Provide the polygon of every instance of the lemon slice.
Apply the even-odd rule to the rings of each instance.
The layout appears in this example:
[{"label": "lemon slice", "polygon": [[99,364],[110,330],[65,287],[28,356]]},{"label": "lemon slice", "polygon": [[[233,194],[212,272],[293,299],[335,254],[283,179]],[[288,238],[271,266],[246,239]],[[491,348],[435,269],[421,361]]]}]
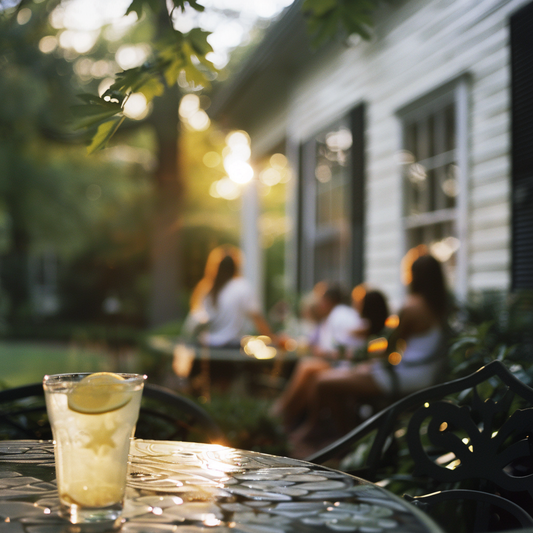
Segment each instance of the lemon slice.
[{"label": "lemon slice", "polygon": [[100,372],[91,374],[82,379],[79,383],[75,385],[68,395],[68,408],[74,411],[86,414],[101,414],[119,409],[127,404],[132,399],[132,393],[128,390],[128,386],[120,375],[107,372]]}]

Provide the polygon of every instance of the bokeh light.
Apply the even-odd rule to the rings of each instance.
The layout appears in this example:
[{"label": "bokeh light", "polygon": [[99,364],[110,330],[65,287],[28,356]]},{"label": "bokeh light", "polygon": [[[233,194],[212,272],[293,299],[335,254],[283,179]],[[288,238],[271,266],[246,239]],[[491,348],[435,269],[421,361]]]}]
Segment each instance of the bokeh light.
[{"label": "bokeh light", "polygon": [[150,109],[147,102],[146,98],[143,94],[139,93],[134,93],[127,99],[124,105],[124,114],[129,118],[136,120],[140,120],[144,118],[148,115]]},{"label": "bokeh light", "polygon": [[119,66],[124,70],[126,70],[140,66],[147,60],[151,52],[150,46],[144,43],[143,44],[131,45],[124,45],[120,46],[115,55],[115,59]]},{"label": "bokeh light", "polygon": [[188,120],[189,125],[196,131],[203,131],[207,130],[210,125],[210,121],[209,117],[205,111],[200,109],[194,113]]},{"label": "bokeh light", "polygon": [[32,12],[31,9],[27,8],[21,8],[17,14],[17,18],[16,19],[18,24],[20,25],[24,25],[29,22],[32,16]]},{"label": "bokeh light", "polygon": [[254,173],[253,168],[245,161],[240,160],[235,155],[229,155],[224,158],[224,167],[230,179],[236,183],[241,184],[247,183],[253,179]]},{"label": "bokeh light", "polygon": [[195,94],[188,94],[183,96],[180,102],[179,111],[180,116],[184,119],[188,119],[192,117],[200,108],[200,101],[199,97]]},{"label": "bokeh light", "polygon": [[286,168],[288,164],[288,161],[285,155],[280,153],[276,153],[271,156],[269,161],[272,168],[279,170],[282,170]]},{"label": "bokeh light", "polygon": [[227,200],[234,200],[240,196],[240,190],[236,183],[229,178],[230,177],[226,177],[221,179],[216,182],[216,190],[219,196]]},{"label": "bokeh light", "polygon": [[98,32],[92,32],[69,30],[64,30],[59,37],[59,44],[64,49],[71,49],[80,54],[89,52],[95,44],[98,37]]},{"label": "bokeh light", "polygon": [[54,51],[57,47],[58,43],[56,37],[54,36],[49,35],[42,38],[39,42],[39,50],[44,53],[48,54]]},{"label": "bokeh light", "polygon": [[215,168],[221,164],[222,160],[221,156],[216,152],[212,151],[205,153],[202,160],[205,166],[209,168]]}]

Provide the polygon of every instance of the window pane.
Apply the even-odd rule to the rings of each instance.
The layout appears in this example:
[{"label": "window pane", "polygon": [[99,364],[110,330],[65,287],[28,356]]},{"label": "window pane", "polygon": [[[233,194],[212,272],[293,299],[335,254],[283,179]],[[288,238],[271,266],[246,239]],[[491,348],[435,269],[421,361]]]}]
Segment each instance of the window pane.
[{"label": "window pane", "polygon": [[433,117],[429,116],[422,120],[417,123],[418,158],[416,158],[420,161],[427,159],[432,156],[431,152],[432,138],[433,140],[431,124],[432,126],[431,118]]},{"label": "window pane", "polygon": [[315,273],[315,280],[320,281],[324,280],[342,282],[346,282],[346,244],[340,239],[334,239],[324,243],[318,244],[315,249],[315,263],[314,267]]},{"label": "window pane", "polygon": [[429,211],[428,198],[428,171],[424,166],[418,163],[413,163],[406,168],[406,177],[407,215],[413,215]]},{"label": "window pane", "polygon": [[404,148],[408,151],[412,153],[416,161],[418,157],[417,144],[417,136],[416,123],[406,124],[404,132],[405,144]]},{"label": "window pane", "polygon": [[457,164],[453,163],[443,167],[441,181],[439,184],[441,193],[443,200],[443,208],[452,208],[456,206],[456,198],[459,193],[458,170]]},{"label": "window pane", "polygon": [[458,187],[454,157],[455,143],[455,108],[453,104],[448,105],[419,118],[416,122],[406,123],[404,127],[404,147],[406,151],[411,152],[416,156],[415,162],[406,164],[404,168],[405,197],[406,201],[405,210],[407,216],[446,209],[455,207]]},{"label": "window pane", "polygon": [[341,120],[316,136],[315,165],[315,220],[316,224],[314,250],[314,281],[327,280],[334,280],[346,282],[348,278],[351,222],[350,217],[352,136],[347,120]]}]

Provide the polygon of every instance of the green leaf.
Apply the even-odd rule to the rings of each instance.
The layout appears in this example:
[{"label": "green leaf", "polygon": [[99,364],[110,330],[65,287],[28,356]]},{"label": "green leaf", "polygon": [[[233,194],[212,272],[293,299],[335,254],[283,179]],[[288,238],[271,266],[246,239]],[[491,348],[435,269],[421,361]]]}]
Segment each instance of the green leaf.
[{"label": "green leaf", "polygon": [[114,116],[117,112],[113,111],[110,111],[103,113],[90,117],[86,117],[82,119],[77,120],[73,122],[72,126],[74,130],[89,128],[109,118]]},{"label": "green leaf", "polygon": [[337,0],[305,0],[302,5],[303,12],[311,12],[312,16],[316,16],[321,17],[338,7]]},{"label": "green leaf", "polygon": [[155,13],[159,12],[162,3],[158,0],[133,0],[129,6],[125,14],[126,15],[132,12],[135,12],[139,20],[142,15],[144,10],[150,10]]},{"label": "green leaf", "polygon": [[136,92],[142,93],[146,97],[147,101],[151,101],[154,97],[162,95],[165,89],[164,85],[159,79],[154,76],[148,77],[144,83],[138,87]]},{"label": "green leaf", "polygon": [[372,39],[372,34],[363,26],[359,24],[348,24],[344,18],[341,22],[345,29],[348,35],[352,34],[356,34],[360,35],[363,39],[368,41]]},{"label": "green leaf", "polygon": [[176,82],[179,74],[184,67],[185,63],[178,58],[176,58],[176,61],[172,61],[163,72],[166,82],[168,86],[173,86]]},{"label": "green leaf", "polygon": [[108,106],[89,104],[85,105],[71,106],[71,111],[74,117],[72,125],[75,130],[91,127],[92,126],[115,115],[121,111],[120,105],[116,104],[112,104]]},{"label": "green leaf", "polygon": [[337,34],[339,26],[339,16],[337,11],[333,11],[326,17],[324,17],[323,22],[320,26],[313,39],[313,43],[317,46],[322,44],[333,36]]},{"label": "green leaf", "polygon": [[91,154],[102,149],[106,147],[107,144],[125,118],[124,116],[116,116],[111,119],[105,122],[100,125],[90,144],[87,149],[87,153]]},{"label": "green leaf", "polygon": [[371,39],[372,35],[370,29],[373,25],[372,13],[378,8],[381,0],[303,0],[302,10],[306,18],[308,35],[312,36],[312,42],[315,47],[336,37],[339,33],[346,34],[358,34],[366,40]]},{"label": "green leaf", "polygon": [[189,40],[197,56],[204,56],[213,51],[213,49],[207,39],[211,32],[204,31],[199,28],[193,28],[190,32],[186,34],[186,38]]},{"label": "green leaf", "polygon": [[94,116],[99,114],[106,113],[111,111],[115,113],[121,110],[120,104],[106,102],[107,105],[97,105],[93,104],[77,105],[71,106],[71,111],[75,116],[80,117]]},{"label": "green leaf", "polygon": [[206,8],[195,0],[173,0],[173,5],[174,3],[175,8],[179,9],[183,12],[184,10],[185,12],[186,4],[189,4],[191,8],[199,12],[203,12]]},{"label": "green leaf", "polygon": [[76,96],[87,104],[91,104],[100,105],[106,107],[117,105],[115,103],[105,100],[97,95],[89,93],[83,93]]},{"label": "green leaf", "polygon": [[125,96],[129,93],[134,91],[145,74],[141,67],[136,67],[117,74],[115,82],[111,86],[105,94],[110,95],[114,92],[121,93]]}]

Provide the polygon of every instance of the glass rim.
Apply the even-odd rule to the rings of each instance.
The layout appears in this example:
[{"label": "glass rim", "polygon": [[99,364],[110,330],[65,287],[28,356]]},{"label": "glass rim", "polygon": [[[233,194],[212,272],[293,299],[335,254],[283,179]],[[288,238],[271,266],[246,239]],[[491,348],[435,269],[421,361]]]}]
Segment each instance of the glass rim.
[{"label": "glass rim", "polygon": [[[70,382],[75,383],[88,376],[100,372],[76,372],[74,373],[65,373],[45,375],[42,381],[43,385],[55,383],[66,383]],[[128,383],[144,383],[148,376],[137,373],[109,372],[121,376]]]}]

